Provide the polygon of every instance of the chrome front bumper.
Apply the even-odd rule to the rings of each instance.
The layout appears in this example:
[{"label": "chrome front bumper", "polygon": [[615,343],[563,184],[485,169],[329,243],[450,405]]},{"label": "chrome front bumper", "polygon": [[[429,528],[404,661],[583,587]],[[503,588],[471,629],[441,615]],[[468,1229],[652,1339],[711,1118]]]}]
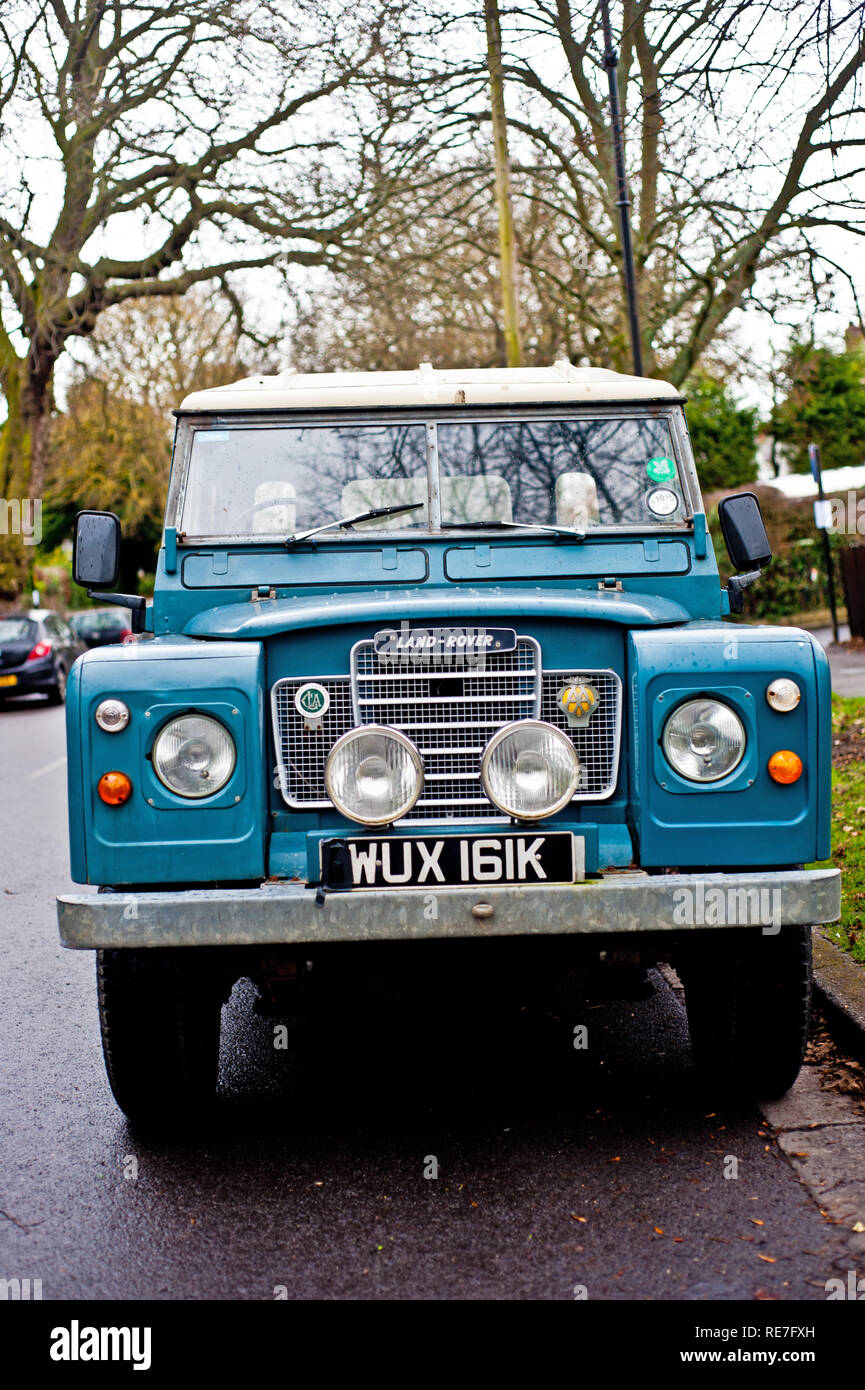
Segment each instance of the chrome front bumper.
[{"label": "chrome front bumper", "polygon": [[346,941],[607,933],[674,932],[748,926],[772,935],[783,925],[828,923],[840,917],[841,871],[834,869],[704,874],[650,875],[640,871],[616,872],[567,886],[413,889],[329,891],[323,897],[301,883],[279,882],[248,889],[76,894],[57,898],[61,944],[76,949],[303,944]]}]

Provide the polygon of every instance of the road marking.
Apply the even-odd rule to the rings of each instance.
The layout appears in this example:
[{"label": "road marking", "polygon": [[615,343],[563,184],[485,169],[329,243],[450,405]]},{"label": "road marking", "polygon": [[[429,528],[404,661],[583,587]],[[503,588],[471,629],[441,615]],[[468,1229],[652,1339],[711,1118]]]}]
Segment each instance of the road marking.
[{"label": "road marking", "polygon": [[58,769],[66,764],[67,760],[66,756],[64,756],[34,771],[30,774],[32,778],[37,778],[47,774]]}]

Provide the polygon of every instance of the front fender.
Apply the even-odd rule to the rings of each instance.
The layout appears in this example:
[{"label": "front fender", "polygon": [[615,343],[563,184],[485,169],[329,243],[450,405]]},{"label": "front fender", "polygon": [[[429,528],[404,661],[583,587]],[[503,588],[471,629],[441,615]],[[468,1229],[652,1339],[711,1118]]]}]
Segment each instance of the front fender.
[{"label": "front fender", "polygon": [[[828,856],[830,788],[830,691],[826,655],[808,633],[797,629],[700,622],[665,631],[630,632],[628,646],[628,667],[634,763],[632,816],[642,867],[771,866],[809,863]],[[678,702],[701,695],[716,696],[734,707],[747,731],[747,751],[732,774],[714,783],[698,784],[680,777],[666,761],[660,742],[665,721]],[[769,683],[779,675],[795,679],[803,694],[799,706],[789,714],[773,711],[765,697]],[[773,752],[789,748],[801,757],[805,771],[796,783],[781,787],[769,777],[767,765]]]},{"label": "front fender", "polygon": [[[180,638],[93,649],[76,662],[71,674],[67,705],[68,773],[72,878],[77,882],[104,884],[157,884],[249,881],[264,878],[266,809],[266,733],[264,713],[264,655],[261,643],[200,642]],[[155,737],[163,723],[191,709],[211,714],[228,727],[237,745],[237,764],[228,784],[213,796],[194,802],[172,794],[156,777],[149,754]],[[100,776],[109,769],[125,772],[133,783],[132,797],[122,806],[105,806],[96,793]],[[120,733],[106,733],[94,722],[96,706],[110,695],[123,700],[132,712],[128,726]]]}]

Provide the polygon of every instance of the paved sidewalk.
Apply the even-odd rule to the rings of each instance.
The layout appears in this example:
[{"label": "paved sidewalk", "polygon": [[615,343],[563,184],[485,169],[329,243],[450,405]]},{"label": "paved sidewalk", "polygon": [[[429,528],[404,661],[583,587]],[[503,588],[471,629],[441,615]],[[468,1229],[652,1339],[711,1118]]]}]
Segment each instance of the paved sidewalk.
[{"label": "paved sidewalk", "polygon": [[[824,647],[829,658],[832,675],[832,686],[835,693],[844,696],[865,696],[865,651],[850,651],[843,646],[834,644],[832,630],[828,628],[813,629],[813,635]],[[849,628],[844,624],[839,626],[839,636],[842,642],[849,639]]]}]

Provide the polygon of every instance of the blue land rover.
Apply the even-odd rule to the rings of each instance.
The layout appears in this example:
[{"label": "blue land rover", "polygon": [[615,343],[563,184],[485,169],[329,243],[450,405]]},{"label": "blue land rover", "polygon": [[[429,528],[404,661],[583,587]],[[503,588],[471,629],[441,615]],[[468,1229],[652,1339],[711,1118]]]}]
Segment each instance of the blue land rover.
[{"label": "blue land rover", "polygon": [[560,938],[556,961],[638,965],[672,959],[684,981],[695,1062],[734,1094],[780,1094],[793,1082],[802,1060],[810,1002],[810,927],[839,915],[839,873],[802,867],[829,855],[830,682],[824,653],[805,631],[731,621],[770,553],[756,498],[746,492],[723,501],[719,519],[736,576],[722,589],[691,452],[681,395],[666,383],[559,363],[542,369],[296,374],[260,377],[188,396],[178,412],[173,464],[153,602],[116,594],[120,528],[112,513],[81,512],[76,523],[74,577],[102,600],[133,608],[139,642],[91,650],[74,665],[67,696],[72,877],[93,890],[58,900],[63,945],[96,950],[105,1060],[116,1101],[133,1120],[150,1121],[199,1109],[215,1094],[221,1005],[236,978],[252,977],[264,997],[346,943],[484,938],[491,953],[506,939]]}]

